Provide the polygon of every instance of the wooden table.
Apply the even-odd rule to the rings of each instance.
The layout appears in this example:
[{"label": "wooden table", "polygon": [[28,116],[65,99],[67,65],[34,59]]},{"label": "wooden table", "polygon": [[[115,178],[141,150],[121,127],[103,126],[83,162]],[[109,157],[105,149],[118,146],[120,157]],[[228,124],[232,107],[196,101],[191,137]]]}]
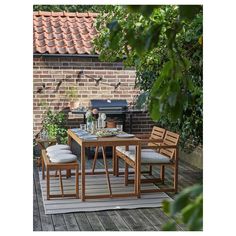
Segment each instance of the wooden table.
[{"label": "wooden table", "polygon": [[[141,170],[141,154],[140,139],[136,138],[137,137],[131,138],[106,137],[100,137],[96,139],[92,140],[86,140],[81,138],[77,135],[70,129],[69,129],[67,133],[68,133],[68,145],[72,146],[71,145],[72,140],[73,140],[78,143],[81,147],[81,174],[80,172],[81,178],[81,200],[84,201],[87,199],[115,197],[126,197],[135,196],[139,198],[140,198]],[[90,147],[112,147],[113,149],[112,155],[113,161],[113,170],[112,172],[115,176],[116,168],[116,146],[130,146],[128,145],[133,145],[137,146],[136,165],[137,166],[135,170],[134,192],[130,193],[109,194],[97,195],[86,195],[85,190],[86,192],[85,179],[86,175],[85,168],[86,170],[85,164],[86,160],[85,155],[85,148]],[[105,155],[105,152],[103,152],[103,155]],[[101,173],[105,173],[107,172],[103,172]]]}]

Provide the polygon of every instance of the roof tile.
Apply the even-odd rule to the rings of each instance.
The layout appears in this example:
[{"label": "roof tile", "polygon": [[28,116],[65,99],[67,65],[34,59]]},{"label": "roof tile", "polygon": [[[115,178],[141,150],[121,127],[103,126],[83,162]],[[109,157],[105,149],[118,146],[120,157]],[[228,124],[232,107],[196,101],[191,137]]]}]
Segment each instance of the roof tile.
[{"label": "roof tile", "polygon": [[93,48],[92,41],[98,33],[94,26],[94,21],[98,14],[96,13],[82,13],[52,12],[34,12],[33,19],[33,35],[34,41],[33,49],[34,53],[42,54],[46,53],[51,54],[90,54],[93,52]]}]

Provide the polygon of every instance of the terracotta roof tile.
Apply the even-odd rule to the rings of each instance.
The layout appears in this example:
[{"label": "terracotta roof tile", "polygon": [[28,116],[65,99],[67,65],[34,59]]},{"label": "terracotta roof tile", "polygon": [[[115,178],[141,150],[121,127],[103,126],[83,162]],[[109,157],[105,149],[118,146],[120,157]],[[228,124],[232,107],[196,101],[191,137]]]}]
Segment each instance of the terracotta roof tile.
[{"label": "terracotta roof tile", "polygon": [[33,48],[34,53],[39,54],[45,53],[52,54],[91,54],[93,50],[92,40],[95,38],[98,33],[94,26],[94,21],[98,14],[96,13],[78,13],[56,12],[34,12],[33,19],[33,39],[34,43]]}]

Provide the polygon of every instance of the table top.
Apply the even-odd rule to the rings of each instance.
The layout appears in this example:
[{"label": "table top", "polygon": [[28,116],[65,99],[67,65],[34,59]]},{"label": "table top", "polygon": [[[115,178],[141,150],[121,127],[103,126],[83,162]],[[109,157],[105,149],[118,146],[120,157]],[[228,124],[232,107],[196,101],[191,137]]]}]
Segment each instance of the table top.
[{"label": "table top", "polygon": [[114,136],[106,137],[98,137],[95,139],[83,139],[76,134],[70,129],[67,132],[70,137],[72,138],[81,145],[88,146],[86,147],[93,146],[116,146],[121,145],[119,146],[134,145],[138,145],[140,140],[140,139],[136,137],[132,137],[126,138],[122,137],[122,138]]}]

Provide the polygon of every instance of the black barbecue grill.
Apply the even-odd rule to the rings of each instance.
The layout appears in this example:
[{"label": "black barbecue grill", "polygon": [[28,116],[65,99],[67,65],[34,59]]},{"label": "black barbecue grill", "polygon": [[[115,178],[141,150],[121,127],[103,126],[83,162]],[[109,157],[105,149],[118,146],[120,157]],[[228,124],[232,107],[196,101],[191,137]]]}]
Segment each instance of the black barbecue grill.
[{"label": "black barbecue grill", "polygon": [[113,100],[107,99],[103,99],[95,100],[97,99],[93,99],[91,100],[90,101],[90,105],[93,110],[94,108],[98,109],[98,111],[106,114],[107,118],[111,118],[113,119],[115,118],[118,122],[123,124],[123,128],[125,131],[125,126],[126,114],[128,109],[128,105],[127,100],[121,100],[111,99]]},{"label": "black barbecue grill", "polygon": [[[145,112],[139,109],[131,109],[133,110],[128,109],[128,104],[127,100],[123,99],[96,99],[91,99],[90,102],[90,108],[93,109],[95,108],[99,110],[98,111],[106,114],[107,118],[116,118],[117,122],[123,124],[123,130],[127,132],[132,133],[132,115],[135,113],[141,113]],[[77,109],[79,110],[73,110],[72,113],[75,114],[83,114],[84,118],[84,123],[86,123],[86,118],[85,116],[86,110],[81,110]],[[129,114],[129,127],[127,127],[126,122],[126,114]]]},{"label": "black barbecue grill", "polygon": [[122,113],[122,112],[127,110],[128,108],[128,104],[126,100],[112,100],[108,99],[104,100],[98,100],[92,99],[94,100],[90,100],[91,107],[93,108],[97,108],[99,111],[100,112],[108,112],[108,113],[112,111],[112,113],[115,112],[113,113],[119,112],[117,113]]}]

